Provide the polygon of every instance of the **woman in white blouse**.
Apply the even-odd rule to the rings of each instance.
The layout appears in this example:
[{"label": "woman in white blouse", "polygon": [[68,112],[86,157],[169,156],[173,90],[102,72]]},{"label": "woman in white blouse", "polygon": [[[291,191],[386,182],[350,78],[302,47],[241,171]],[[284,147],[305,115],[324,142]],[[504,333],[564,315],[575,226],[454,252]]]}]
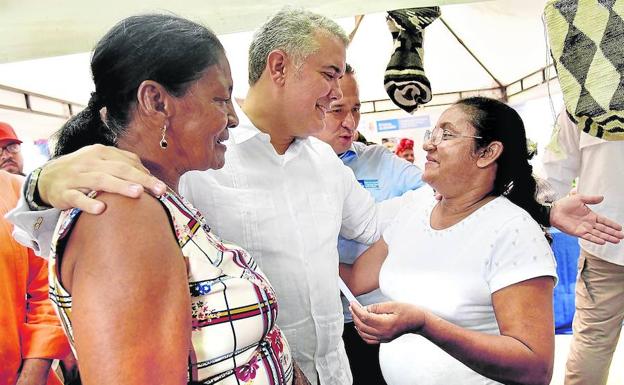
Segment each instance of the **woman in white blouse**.
[{"label": "woman in white blouse", "polygon": [[341,264],[341,275],[356,295],[378,287],[393,301],[362,307],[352,302],[351,308],[356,326],[362,338],[369,343],[381,343],[380,362],[387,384],[490,384],[503,383],[548,384],[552,375],[554,340],[552,293],[556,278],[556,264],[544,233],[537,222],[545,224],[546,216],[534,198],[536,187],[527,157],[525,130],[520,117],[512,108],[496,100],[478,97],[461,100],[444,112],[432,132],[427,131],[423,147],[427,154],[423,179],[443,197],[438,202],[430,189],[422,189],[404,196],[403,210],[385,232],[382,239],[351,266]]}]

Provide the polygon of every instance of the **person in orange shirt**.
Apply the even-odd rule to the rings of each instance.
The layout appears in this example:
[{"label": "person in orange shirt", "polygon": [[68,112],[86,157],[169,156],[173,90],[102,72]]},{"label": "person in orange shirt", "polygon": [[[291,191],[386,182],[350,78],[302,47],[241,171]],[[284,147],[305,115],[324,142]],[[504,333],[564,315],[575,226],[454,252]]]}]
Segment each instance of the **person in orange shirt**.
[{"label": "person in orange shirt", "polygon": [[21,148],[22,141],[18,139],[16,134],[12,127],[8,123],[0,122],[0,169],[10,173],[24,176],[23,172],[24,162],[21,152]]},{"label": "person in orange shirt", "polygon": [[20,194],[23,178],[0,170],[0,385],[57,385],[62,383],[50,368],[53,359],[64,359],[70,352],[70,347],[48,295],[48,273],[47,262],[34,254],[32,250],[18,244],[12,237],[12,226],[3,216],[16,205]]}]

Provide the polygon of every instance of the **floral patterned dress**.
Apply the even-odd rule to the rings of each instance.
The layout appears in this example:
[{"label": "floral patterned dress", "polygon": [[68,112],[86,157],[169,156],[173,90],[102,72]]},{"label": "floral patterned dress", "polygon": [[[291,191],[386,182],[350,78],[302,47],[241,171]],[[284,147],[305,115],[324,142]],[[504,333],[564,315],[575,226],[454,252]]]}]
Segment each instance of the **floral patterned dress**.
[{"label": "floral patterned dress", "polygon": [[[221,240],[211,232],[202,215],[184,199],[171,191],[162,195],[159,199],[169,215],[181,250],[188,263],[188,278],[192,307],[192,343],[193,349],[189,358],[188,377],[190,384],[291,384],[293,377],[293,365],[290,350],[285,338],[275,323],[278,311],[274,290],[253,259],[245,250]],[[62,251],[73,226],[81,212],[77,208],[62,213],[55,231],[49,268],[50,295],[67,334],[73,346],[71,315],[72,299],[60,282],[57,266],[57,252]]]}]

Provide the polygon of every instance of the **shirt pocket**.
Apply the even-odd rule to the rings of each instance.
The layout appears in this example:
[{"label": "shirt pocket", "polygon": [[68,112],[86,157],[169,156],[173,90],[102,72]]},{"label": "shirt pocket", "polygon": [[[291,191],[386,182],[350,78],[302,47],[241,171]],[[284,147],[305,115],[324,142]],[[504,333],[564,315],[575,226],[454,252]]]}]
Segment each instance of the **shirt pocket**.
[{"label": "shirt pocket", "polygon": [[301,209],[310,219],[310,227],[307,232],[316,233],[316,237],[324,244],[326,242],[332,242],[337,244],[338,236],[342,220],[342,211],[341,213],[342,202],[336,201],[340,198],[335,194],[331,194],[327,192],[314,192],[307,195],[307,205]]},{"label": "shirt pocket", "polygon": [[221,186],[212,191],[214,212],[208,223],[214,223],[214,232],[224,240],[238,245],[250,252],[253,258],[259,263],[260,253],[262,249],[262,239],[266,234],[260,230],[260,224],[268,218],[275,215],[275,207],[271,195],[267,192]]}]

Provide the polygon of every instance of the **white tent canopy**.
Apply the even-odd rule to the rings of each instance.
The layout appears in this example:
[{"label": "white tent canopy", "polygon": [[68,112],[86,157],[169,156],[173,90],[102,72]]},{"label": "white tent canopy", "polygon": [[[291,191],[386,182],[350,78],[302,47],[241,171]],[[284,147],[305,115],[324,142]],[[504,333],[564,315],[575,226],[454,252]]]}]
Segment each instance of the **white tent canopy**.
[{"label": "white tent canopy", "polygon": [[[392,0],[378,1],[348,0],[318,3],[302,0],[287,2],[333,17],[349,32],[355,27],[354,15],[366,14],[347,53],[347,60],[357,69],[362,101],[387,99],[383,84],[383,74],[392,49],[392,39],[385,23],[385,9],[391,9],[442,4],[442,17],[427,28],[425,35],[425,71],[431,82],[434,94],[496,87],[498,82],[507,85],[545,67],[548,63],[548,53],[542,17],[545,0],[504,0],[477,2],[466,0]],[[85,105],[93,88],[89,69],[90,49],[98,38],[117,20],[135,13],[165,10],[203,22],[217,32],[225,46],[232,68],[235,96],[244,98],[247,88],[247,49],[254,29],[272,13],[287,3],[283,0],[262,1],[237,0],[206,6],[206,2],[192,1],[174,3],[154,0],[132,4],[115,0],[106,6],[73,0],[63,2],[62,6],[41,0],[24,3],[16,0],[9,0],[0,5],[2,21],[0,25],[5,31],[1,38],[0,62],[14,61],[0,64],[0,84]],[[19,133],[34,139],[46,137],[63,123],[64,118],[44,117],[0,108],[0,120],[11,122]],[[464,42],[463,47],[445,24]],[[41,58],[51,54],[66,54],[70,55]],[[0,105],[4,104],[3,92],[0,88]],[[14,60],[34,57],[38,59],[23,61]],[[483,64],[478,63],[466,48]]]},{"label": "white tent canopy", "polygon": [[[508,84],[545,66],[547,53],[541,16],[544,4],[543,0],[501,0],[442,6],[442,17],[475,55],[501,83]],[[86,52],[113,22],[124,16],[147,9],[143,7],[107,7],[110,11],[100,18],[99,9],[92,9],[88,14],[98,14],[98,18],[89,18],[83,14],[82,24],[74,25],[77,20],[58,18],[53,36],[48,36],[45,31],[55,18],[55,13],[44,18],[48,21],[34,38],[31,34],[26,47],[18,50],[20,38],[37,22],[44,17],[40,11],[32,14],[29,21],[20,26],[11,27],[16,21],[1,24],[5,28],[17,28],[11,34],[5,33],[0,41],[4,58],[11,59],[44,55],[48,52],[61,53],[73,53],[80,48]],[[17,62],[0,65],[0,83],[51,96],[85,104],[92,87],[89,70],[89,52],[71,55]],[[493,87],[497,84],[447,29],[439,19],[427,28],[425,38],[425,67],[435,93],[440,93]],[[151,9],[169,9],[182,14],[191,14],[192,18],[204,21],[218,32],[246,29],[239,33],[220,33],[233,68],[237,96],[243,96],[246,90],[246,74],[247,48],[254,28],[283,3],[279,1],[263,2],[262,11],[249,5],[253,2],[237,0],[228,9],[220,5],[210,16],[193,11],[201,6],[192,2],[184,2],[185,9],[157,7]],[[369,13],[365,17],[348,51],[348,59],[357,69],[360,79],[362,100],[386,99],[382,81],[383,72],[390,56],[392,41],[385,23],[385,13]],[[437,2],[436,1],[387,1],[383,2],[345,1],[309,8],[331,15],[345,15],[347,7],[353,15],[363,10],[378,10],[381,6],[373,7],[370,3],[383,3],[382,7],[417,6]],[[67,39],[65,45],[55,42],[69,32],[63,27],[70,24],[81,30],[72,32],[74,36]],[[353,16],[336,19],[348,32],[355,26]],[[78,2],[63,2],[68,11]],[[3,12],[3,18],[11,19],[11,13]],[[15,12],[11,6],[14,2],[8,1],[9,11]],[[368,5],[357,7],[353,3],[363,3]],[[22,10],[19,16],[26,18],[26,12]],[[444,3],[457,3],[460,1],[444,1]]]},{"label": "white tent canopy", "polygon": [[117,0],[100,1],[66,0],[59,2],[44,0],[5,0],[0,3],[0,63],[71,54],[89,51],[95,43],[113,24],[129,15],[150,12],[171,12],[209,25],[218,35],[253,30],[272,14],[286,5],[301,7],[335,18],[378,12],[387,10],[443,4],[474,2],[476,0],[385,0],[381,1],[361,0],[314,1],[308,0],[256,0],[210,1],[192,0],[179,1],[161,0],[145,0],[139,1]]}]

